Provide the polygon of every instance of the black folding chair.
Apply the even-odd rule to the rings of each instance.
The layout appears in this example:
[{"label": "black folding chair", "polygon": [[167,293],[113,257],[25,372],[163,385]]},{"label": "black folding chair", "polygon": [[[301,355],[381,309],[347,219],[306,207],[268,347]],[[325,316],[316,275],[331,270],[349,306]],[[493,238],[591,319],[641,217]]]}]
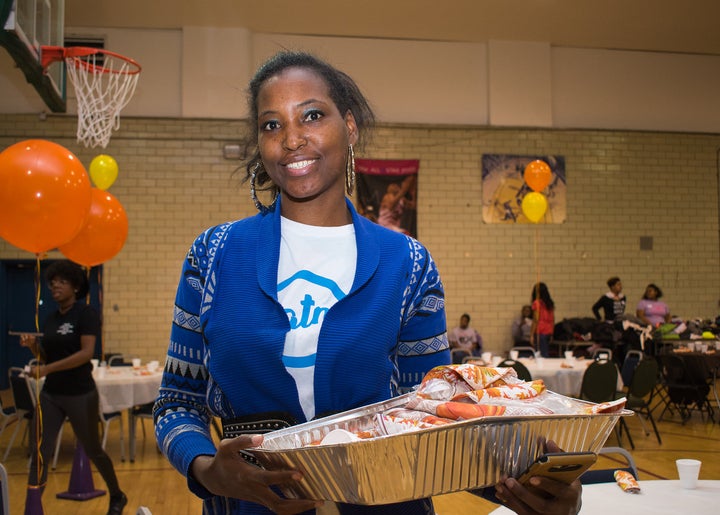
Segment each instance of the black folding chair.
[{"label": "black folding chair", "polygon": [[703,416],[706,412],[710,419],[714,421],[714,411],[707,397],[710,391],[710,387],[700,372],[689,367],[684,358],[674,354],[663,354],[659,356],[662,367],[663,378],[667,392],[667,402],[659,418],[660,421],[671,407],[679,412],[683,426],[690,418],[694,410],[699,411]]},{"label": "black folding chair", "polygon": [[[583,376],[581,387],[580,398],[586,400],[596,403],[600,403],[612,401],[617,398],[617,392],[618,370],[616,364],[610,359],[600,359],[592,362],[587,368]],[[622,416],[615,428],[618,443],[622,446],[622,430],[624,429],[628,437],[630,445],[634,450],[634,443]]]},{"label": "black folding chair", "polygon": [[518,358],[535,358],[535,349],[530,346],[515,346],[511,348],[511,351],[518,351]]},{"label": "black folding chair", "polygon": [[[625,449],[621,447],[603,447],[597,452],[598,456],[603,455],[621,455],[625,462],[624,466],[608,468],[609,469],[591,469],[582,474],[580,478],[582,484],[610,483],[615,482],[614,473],[617,470],[624,470],[630,472],[638,480],[638,471],[632,455]],[[614,457],[609,459],[615,460]]]},{"label": "black folding chair", "polygon": [[24,424],[25,431],[27,431],[35,410],[35,401],[34,392],[32,387],[22,368],[16,367],[10,367],[8,371],[8,375],[15,408],[19,421],[12,434],[3,458],[3,462],[7,461],[9,453],[21,428]]},{"label": "black folding chair", "polygon": [[[662,444],[661,438],[654,420],[652,414],[650,407],[658,376],[658,366],[656,361],[652,359],[640,360],[635,370],[627,392],[627,399],[626,408],[632,410],[639,415],[638,419],[642,422],[642,416],[645,416],[651,423],[657,439],[658,443]],[[643,425],[646,435],[649,435],[649,431]],[[627,425],[623,424],[623,428],[628,431]]]},{"label": "black folding chair", "polygon": [[8,477],[7,472],[4,466],[0,463],[0,506],[2,507],[2,511],[0,511],[0,515],[9,515],[9,498]]},{"label": "black folding chair", "polygon": [[509,367],[514,369],[519,379],[526,381],[532,381],[532,377],[530,372],[524,364],[518,361],[510,359],[506,359],[499,363],[497,367]]},{"label": "black folding chair", "polygon": [[621,367],[621,375],[623,383],[627,388],[631,383],[635,369],[643,358],[643,352],[636,350],[629,350],[626,354]]}]

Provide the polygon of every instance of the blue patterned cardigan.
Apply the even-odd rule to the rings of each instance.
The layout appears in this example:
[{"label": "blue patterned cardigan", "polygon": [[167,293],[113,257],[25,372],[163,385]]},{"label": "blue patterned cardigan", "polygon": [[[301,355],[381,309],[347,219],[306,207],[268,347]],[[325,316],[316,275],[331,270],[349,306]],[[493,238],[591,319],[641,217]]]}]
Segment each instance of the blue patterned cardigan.
[{"label": "blue patterned cardigan", "polygon": [[[155,407],[156,437],[169,462],[187,477],[190,489],[204,499],[208,513],[262,514],[271,512],[256,504],[214,497],[188,474],[191,462],[199,455],[214,455],[216,451],[208,429],[211,415],[228,418],[271,411],[285,411],[301,422],[305,421],[293,378],[286,372],[281,358],[290,321],[277,299],[277,268],[280,244],[280,202],[270,212],[208,229],[197,238],[186,256],[175,302],[174,319],[162,383]],[[443,287],[436,266],[428,251],[417,240],[388,230],[360,216],[348,200],[357,239],[357,268],[352,290],[326,313],[319,338],[315,372],[316,414],[341,411],[388,399],[416,385],[430,368],[450,362],[446,330]]]}]

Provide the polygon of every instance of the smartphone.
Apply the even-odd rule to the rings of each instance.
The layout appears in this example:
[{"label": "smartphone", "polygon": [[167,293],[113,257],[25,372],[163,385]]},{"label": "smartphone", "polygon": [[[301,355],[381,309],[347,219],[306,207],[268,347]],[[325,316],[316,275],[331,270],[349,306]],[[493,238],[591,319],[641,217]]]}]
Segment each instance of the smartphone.
[{"label": "smartphone", "polygon": [[541,495],[546,495],[546,492],[534,488],[529,482],[530,478],[534,476],[543,476],[566,484],[570,484],[595,463],[597,459],[597,454],[590,452],[563,452],[559,453],[550,453],[542,455],[536,459],[518,479],[519,483]]}]

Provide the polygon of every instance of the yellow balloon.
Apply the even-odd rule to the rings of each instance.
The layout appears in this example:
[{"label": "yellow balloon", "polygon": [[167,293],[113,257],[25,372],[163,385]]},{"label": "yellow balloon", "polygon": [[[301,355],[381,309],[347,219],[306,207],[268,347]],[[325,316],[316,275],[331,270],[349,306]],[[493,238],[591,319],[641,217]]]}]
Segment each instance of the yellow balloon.
[{"label": "yellow balloon", "polygon": [[541,193],[533,191],[525,195],[522,201],[521,208],[526,217],[533,223],[538,223],[544,216],[547,210],[548,204],[545,196]]},{"label": "yellow balloon", "polygon": [[89,173],[94,185],[99,189],[106,190],[115,182],[118,174],[118,165],[114,158],[108,155],[100,154],[95,157],[91,162],[89,168]]}]

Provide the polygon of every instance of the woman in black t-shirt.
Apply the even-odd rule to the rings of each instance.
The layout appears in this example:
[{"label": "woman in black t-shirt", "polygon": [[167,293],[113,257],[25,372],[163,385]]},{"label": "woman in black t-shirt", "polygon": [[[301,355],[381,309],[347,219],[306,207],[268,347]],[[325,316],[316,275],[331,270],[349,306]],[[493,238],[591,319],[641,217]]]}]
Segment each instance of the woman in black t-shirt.
[{"label": "woman in black t-shirt", "polygon": [[[36,340],[33,335],[21,334],[21,345],[28,347],[41,363],[31,369],[31,375],[37,378],[46,377],[40,396],[40,406],[42,419],[41,466],[38,472],[37,450],[34,446],[29,476],[29,485],[44,487],[47,476],[46,457],[51,456],[54,443],[65,418],[69,419],[75,434],[90,459],[106,482],[110,495],[108,515],[120,515],[128,501],[125,494],[120,490],[111,459],[102,448],[98,429],[99,411],[99,401],[98,392],[92,376],[92,366],[90,362],[94,352],[96,336],[99,332],[100,322],[97,312],[90,306],[76,301],[85,296],[88,289],[88,281],[82,269],[70,261],[58,261],[47,267],[46,276],[53,298],[59,308],[45,320],[42,340]],[[31,442],[35,441],[34,424]]]}]

